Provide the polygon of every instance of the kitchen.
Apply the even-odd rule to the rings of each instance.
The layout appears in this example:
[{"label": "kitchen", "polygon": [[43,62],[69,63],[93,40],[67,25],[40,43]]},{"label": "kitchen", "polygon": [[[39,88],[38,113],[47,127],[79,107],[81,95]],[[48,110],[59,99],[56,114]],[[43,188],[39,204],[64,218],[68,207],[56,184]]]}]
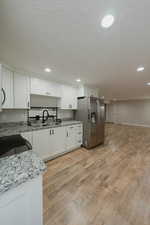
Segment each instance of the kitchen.
[{"label": "kitchen", "polygon": [[[0,44],[0,149],[0,217],[3,225],[52,225],[91,225],[104,224],[119,225],[142,224],[149,225],[150,221],[149,204],[149,176],[150,124],[149,53],[148,49],[149,43],[149,30],[144,28],[149,25],[149,19],[145,20],[146,11],[150,6],[149,2],[145,0],[141,3],[127,1],[113,2],[79,0],[75,2],[66,0],[53,2],[49,1],[35,1],[1,0],[0,5],[0,23],[1,27]],[[139,26],[134,26],[137,20]],[[139,15],[139,10],[143,17]]]}]

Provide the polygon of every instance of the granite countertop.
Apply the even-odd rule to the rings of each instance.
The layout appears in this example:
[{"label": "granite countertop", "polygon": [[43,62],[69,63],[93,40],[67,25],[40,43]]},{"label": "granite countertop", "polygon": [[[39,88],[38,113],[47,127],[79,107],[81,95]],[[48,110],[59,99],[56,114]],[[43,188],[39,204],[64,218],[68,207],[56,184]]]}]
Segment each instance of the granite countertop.
[{"label": "granite countertop", "polygon": [[69,121],[63,121],[62,123],[58,124],[50,124],[46,126],[42,126],[42,123],[38,125],[30,126],[29,126],[25,123],[0,123],[0,137],[6,136],[19,134],[24,132],[28,132],[37,130],[53,128],[66,126],[78,124],[83,123],[80,121],[71,120]]},{"label": "granite countertop", "polygon": [[16,187],[25,182],[36,177],[45,171],[46,167],[43,161],[39,159],[39,158],[34,151],[25,151],[25,152],[18,154],[13,155],[8,157],[2,158],[0,160],[0,194],[4,193],[4,192]]}]

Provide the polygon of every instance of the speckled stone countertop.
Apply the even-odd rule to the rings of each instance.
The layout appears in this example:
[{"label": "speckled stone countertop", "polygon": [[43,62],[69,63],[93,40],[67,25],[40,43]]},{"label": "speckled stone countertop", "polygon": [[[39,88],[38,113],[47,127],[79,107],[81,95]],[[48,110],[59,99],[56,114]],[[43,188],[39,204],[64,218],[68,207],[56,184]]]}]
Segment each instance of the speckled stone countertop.
[{"label": "speckled stone countertop", "polygon": [[6,191],[18,186],[23,183],[38,176],[39,175],[43,172],[45,171],[46,167],[43,161],[39,159],[39,157],[32,151],[25,151],[25,152],[18,154],[13,155],[8,157],[2,158],[0,160],[0,195]]},{"label": "speckled stone countertop", "polygon": [[53,128],[57,127],[61,127],[66,126],[78,124],[83,123],[80,121],[71,120],[69,121],[63,121],[62,123],[58,124],[57,125],[53,123],[54,124],[50,124],[46,126],[42,126],[42,123],[38,125],[30,126],[29,126],[25,123],[0,123],[0,137],[6,136],[19,134],[24,132],[28,132],[37,130]]}]

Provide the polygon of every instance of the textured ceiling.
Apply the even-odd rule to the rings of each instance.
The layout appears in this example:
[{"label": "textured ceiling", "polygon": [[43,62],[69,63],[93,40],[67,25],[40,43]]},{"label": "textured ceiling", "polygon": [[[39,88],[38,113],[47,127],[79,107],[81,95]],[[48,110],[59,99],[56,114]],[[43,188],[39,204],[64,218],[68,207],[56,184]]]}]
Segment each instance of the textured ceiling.
[{"label": "textured ceiling", "polygon": [[[80,77],[83,83],[100,88],[101,94],[108,98],[131,98],[146,97],[150,96],[150,88],[144,84],[150,80],[150,15],[149,11],[150,7],[150,0],[144,0],[140,1],[134,0],[56,0],[0,0],[0,59],[4,62],[17,68],[25,70],[31,73],[39,74],[43,77],[49,77],[50,79],[63,82],[74,83],[76,78]],[[100,25],[101,18],[108,13],[112,13],[116,20],[113,26],[107,30],[101,28]],[[136,68],[141,64],[145,66],[145,71],[141,73],[136,73]],[[46,67],[52,68],[52,73],[47,74],[42,70]]]}]

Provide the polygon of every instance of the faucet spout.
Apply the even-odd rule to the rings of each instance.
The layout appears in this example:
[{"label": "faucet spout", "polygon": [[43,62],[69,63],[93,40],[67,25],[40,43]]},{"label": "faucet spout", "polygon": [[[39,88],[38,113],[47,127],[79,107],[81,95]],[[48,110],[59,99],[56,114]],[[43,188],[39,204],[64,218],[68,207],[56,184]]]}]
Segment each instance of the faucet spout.
[{"label": "faucet spout", "polygon": [[[49,116],[49,114],[48,110],[43,110],[42,117],[42,123],[46,123],[44,122],[47,121]],[[46,116],[46,120],[45,117],[45,112],[47,114]]]}]

